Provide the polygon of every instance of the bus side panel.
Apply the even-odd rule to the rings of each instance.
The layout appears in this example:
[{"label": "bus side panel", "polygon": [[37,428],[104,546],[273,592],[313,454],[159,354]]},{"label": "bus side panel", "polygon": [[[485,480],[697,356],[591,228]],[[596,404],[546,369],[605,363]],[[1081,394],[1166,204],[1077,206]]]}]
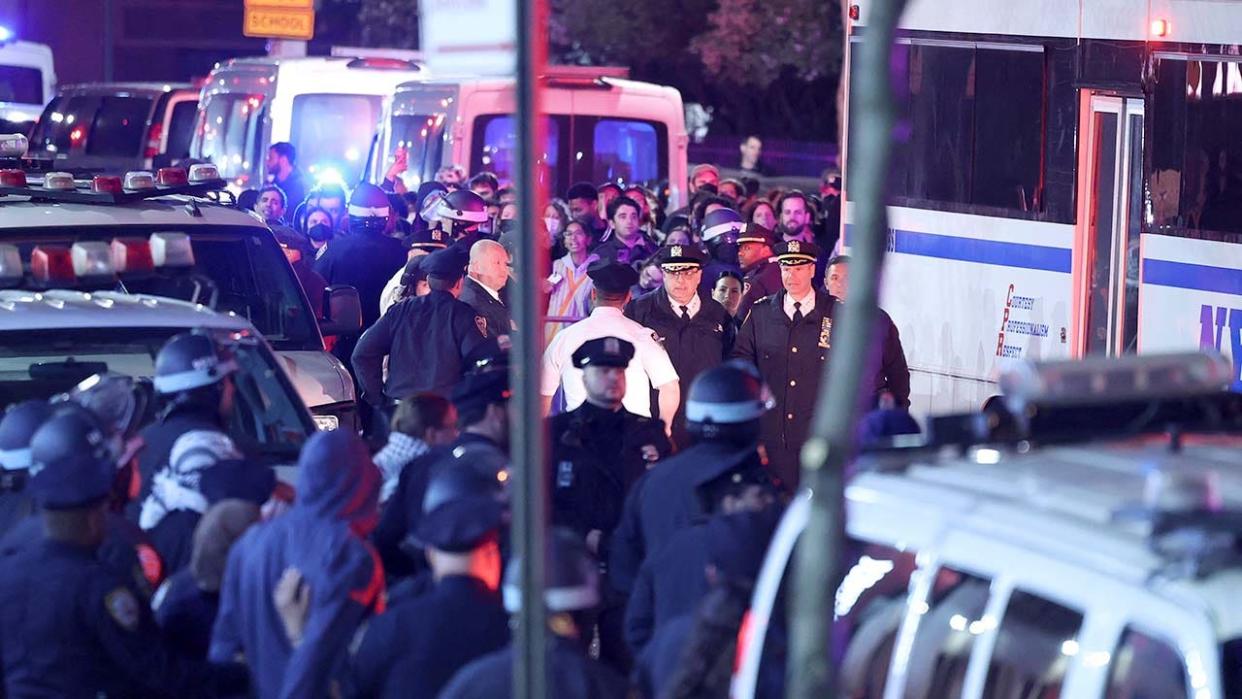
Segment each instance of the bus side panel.
[{"label": "bus side panel", "polygon": [[882,305],[897,325],[912,374],[912,411],[921,414],[977,409],[987,397],[996,393],[995,375],[1011,361],[1068,358],[1073,226],[896,207],[891,207],[888,249],[882,287]]},{"label": "bus side panel", "polygon": [[1233,361],[1235,388],[1242,388],[1242,271],[1242,245],[1229,243],[1144,233],[1140,238],[1139,352],[1169,352],[1214,348]]}]

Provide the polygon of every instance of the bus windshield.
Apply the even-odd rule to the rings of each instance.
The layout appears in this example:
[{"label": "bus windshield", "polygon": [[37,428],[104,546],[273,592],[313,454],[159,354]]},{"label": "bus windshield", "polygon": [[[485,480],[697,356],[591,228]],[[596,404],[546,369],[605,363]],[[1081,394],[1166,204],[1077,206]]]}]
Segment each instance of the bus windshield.
[{"label": "bus windshield", "polygon": [[264,102],[264,96],[235,93],[208,94],[201,106],[196,137],[199,147],[195,156],[212,162],[218,167],[222,176],[228,179],[237,179],[240,186],[245,186],[258,171],[261,158],[256,156],[262,107]]},{"label": "bus windshield", "polygon": [[294,97],[290,140],[297,150],[298,160],[315,177],[324,178],[326,173],[334,171],[347,183],[359,182],[382,109],[382,97],[375,95],[349,94],[305,94]]},{"label": "bus windshield", "polygon": [[432,115],[393,115],[390,124],[390,152],[404,146],[408,151],[407,185],[411,184],[416,187],[422,183],[432,181],[436,172],[440,165],[443,149],[445,114]]}]

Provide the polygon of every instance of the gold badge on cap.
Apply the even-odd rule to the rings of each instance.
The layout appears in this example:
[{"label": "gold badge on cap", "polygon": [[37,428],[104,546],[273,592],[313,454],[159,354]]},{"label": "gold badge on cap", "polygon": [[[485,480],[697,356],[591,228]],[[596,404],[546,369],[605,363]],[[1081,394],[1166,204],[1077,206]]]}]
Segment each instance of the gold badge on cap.
[{"label": "gold badge on cap", "polygon": [[681,257],[683,252],[682,246],[678,245],[673,245],[670,249],[670,257]]},{"label": "gold badge on cap", "polygon": [[800,247],[801,247],[800,241],[795,240],[788,242],[788,251],[792,253],[801,253]]}]

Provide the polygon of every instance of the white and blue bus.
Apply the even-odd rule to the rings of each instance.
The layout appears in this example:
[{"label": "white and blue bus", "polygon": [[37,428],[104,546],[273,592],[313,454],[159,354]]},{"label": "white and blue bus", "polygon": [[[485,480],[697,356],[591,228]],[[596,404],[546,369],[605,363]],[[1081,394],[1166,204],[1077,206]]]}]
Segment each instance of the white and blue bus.
[{"label": "white and blue bus", "polygon": [[[912,0],[902,19],[891,66],[903,110],[890,180],[889,240],[881,299],[899,328],[912,371],[912,409],[923,414],[975,408],[997,391],[994,377],[1012,359],[1046,359],[1213,347],[1242,364],[1242,2],[1219,0],[956,0]],[[850,26],[850,65],[865,34],[869,0],[855,0],[861,20]],[[847,181],[844,227],[848,243],[853,216]],[[847,89],[858,77],[847,70]]]}]

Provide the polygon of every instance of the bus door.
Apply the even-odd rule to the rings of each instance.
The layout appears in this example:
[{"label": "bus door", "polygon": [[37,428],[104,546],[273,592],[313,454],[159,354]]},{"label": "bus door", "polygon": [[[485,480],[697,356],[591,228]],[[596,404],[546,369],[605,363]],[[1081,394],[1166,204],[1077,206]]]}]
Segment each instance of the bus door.
[{"label": "bus door", "polygon": [[1074,254],[1076,355],[1116,355],[1136,351],[1138,326],[1139,267],[1139,248],[1143,194],[1143,137],[1144,105],[1141,99],[1097,94],[1084,90],[1078,177],[1078,217]]}]

